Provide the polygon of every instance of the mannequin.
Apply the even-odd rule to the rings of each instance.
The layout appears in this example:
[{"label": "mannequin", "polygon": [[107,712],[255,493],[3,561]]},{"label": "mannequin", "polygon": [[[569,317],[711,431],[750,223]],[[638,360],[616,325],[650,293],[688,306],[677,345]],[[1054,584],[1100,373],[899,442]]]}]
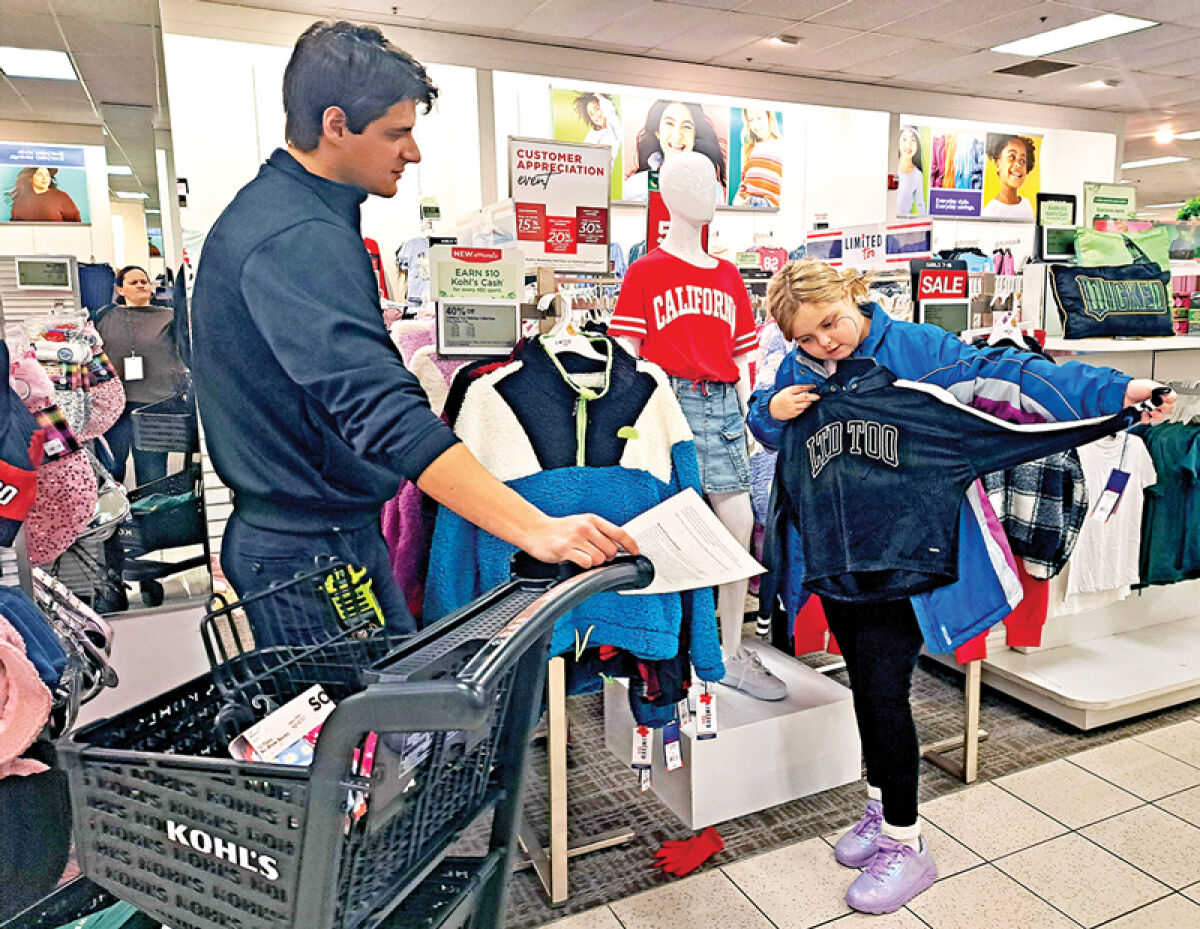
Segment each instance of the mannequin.
[{"label": "mannequin", "polygon": [[[749,362],[756,343],[753,317],[741,278],[734,266],[707,253],[701,246],[701,228],[713,219],[717,178],[710,159],[700,153],[686,152],[671,158],[659,172],[659,186],[671,221],[662,245],[631,266],[609,330],[631,352],[659,364],[670,377],[695,435],[705,495],[714,512],[740,544],[749,548],[753,527],[744,416],[751,389]],[[786,686],[740,645],[748,580],[718,586],[722,650],[728,674],[722,682],[761,699],[774,700],[786,697]]]}]

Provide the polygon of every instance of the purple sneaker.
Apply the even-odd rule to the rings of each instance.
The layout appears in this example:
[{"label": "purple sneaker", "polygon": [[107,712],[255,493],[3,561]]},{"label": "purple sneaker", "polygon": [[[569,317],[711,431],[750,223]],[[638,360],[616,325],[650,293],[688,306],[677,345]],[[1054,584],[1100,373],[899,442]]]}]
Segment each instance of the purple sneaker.
[{"label": "purple sneaker", "polygon": [[919,840],[921,849],[918,853],[905,843],[893,840],[882,834],[876,839],[877,851],[868,868],[857,877],[846,893],[845,902],[855,910],[875,914],[890,913],[901,908],[920,893],[932,885],[937,878],[937,871],[924,839]]},{"label": "purple sneaker", "polygon": [[835,859],[844,866],[854,868],[866,867],[877,852],[876,839],[881,833],[883,814],[881,802],[869,799],[862,817],[858,823],[839,838],[834,849]]}]

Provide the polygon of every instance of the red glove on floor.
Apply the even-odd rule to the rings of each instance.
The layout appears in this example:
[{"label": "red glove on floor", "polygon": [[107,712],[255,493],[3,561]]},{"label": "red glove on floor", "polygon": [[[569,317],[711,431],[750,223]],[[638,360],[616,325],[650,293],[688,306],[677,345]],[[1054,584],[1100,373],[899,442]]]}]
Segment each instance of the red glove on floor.
[{"label": "red glove on floor", "polygon": [[665,842],[655,854],[654,865],[660,868],[666,873],[676,876],[684,876],[691,873],[713,855],[723,850],[726,845],[714,827],[709,826],[698,835],[686,840]]}]

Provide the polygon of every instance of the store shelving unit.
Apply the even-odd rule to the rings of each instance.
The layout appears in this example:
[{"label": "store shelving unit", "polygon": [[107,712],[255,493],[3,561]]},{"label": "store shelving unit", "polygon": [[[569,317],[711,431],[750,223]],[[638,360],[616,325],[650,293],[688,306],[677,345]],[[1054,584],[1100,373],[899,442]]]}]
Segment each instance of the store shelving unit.
[{"label": "store shelving unit", "polygon": [[[1084,730],[1200,698],[1200,579],[1164,587],[1145,588],[1125,600],[1097,610],[1048,620],[1041,648],[1009,649],[1004,644],[1004,631],[998,628],[989,642],[989,657],[982,662],[981,682]],[[1047,338],[1046,349],[1060,361],[1072,360],[1114,367],[1132,375],[1167,380],[1200,380],[1200,336],[1178,336],[1136,340]],[[945,664],[954,666],[953,656],[935,656]]]}]

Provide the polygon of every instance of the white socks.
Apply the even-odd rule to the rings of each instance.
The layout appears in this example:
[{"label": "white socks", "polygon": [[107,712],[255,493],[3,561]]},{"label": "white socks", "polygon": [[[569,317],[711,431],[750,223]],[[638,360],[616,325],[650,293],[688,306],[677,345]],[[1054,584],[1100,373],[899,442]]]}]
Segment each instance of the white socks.
[{"label": "white socks", "polygon": [[881,830],[883,834],[892,840],[906,844],[916,852],[921,852],[920,827],[919,819],[914,825],[902,827],[892,825],[885,821],[882,823]]},{"label": "white socks", "polygon": [[882,802],[882,792],[880,788],[872,786],[868,782],[867,789],[868,802],[872,800],[878,802]]}]

